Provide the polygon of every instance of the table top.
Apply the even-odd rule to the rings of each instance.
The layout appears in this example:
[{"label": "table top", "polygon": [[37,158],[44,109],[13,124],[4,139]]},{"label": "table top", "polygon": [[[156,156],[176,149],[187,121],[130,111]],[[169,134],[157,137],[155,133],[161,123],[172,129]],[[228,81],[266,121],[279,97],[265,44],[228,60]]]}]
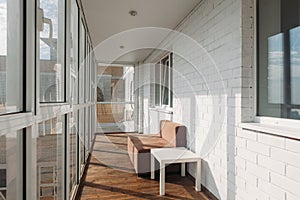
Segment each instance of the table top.
[{"label": "table top", "polygon": [[192,162],[196,162],[201,160],[200,156],[197,155],[191,151],[183,147],[178,147],[174,148],[157,148],[151,149],[151,154],[160,162],[169,163],[173,163]]}]

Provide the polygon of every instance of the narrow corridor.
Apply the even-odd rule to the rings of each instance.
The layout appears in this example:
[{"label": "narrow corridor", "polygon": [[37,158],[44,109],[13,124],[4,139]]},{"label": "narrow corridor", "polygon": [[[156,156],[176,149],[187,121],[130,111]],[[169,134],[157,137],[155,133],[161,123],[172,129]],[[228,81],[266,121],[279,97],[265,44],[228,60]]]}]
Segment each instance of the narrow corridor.
[{"label": "narrow corridor", "polygon": [[152,180],[148,177],[137,177],[127,154],[127,133],[114,133],[112,134],[97,134],[95,140],[92,155],[88,163],[87,170],[84,175],[84,180],[81,185],[78,199],[156,199],[172,199],[189,200],[193,199],[204,200],[209,200],[202,192],[196,192],[194,189],[194,181],[189,177],[182,177],[178,174],[171,174],[167,175],[166,184],[166,195],[163,197],[159,195],[159,179]]}]

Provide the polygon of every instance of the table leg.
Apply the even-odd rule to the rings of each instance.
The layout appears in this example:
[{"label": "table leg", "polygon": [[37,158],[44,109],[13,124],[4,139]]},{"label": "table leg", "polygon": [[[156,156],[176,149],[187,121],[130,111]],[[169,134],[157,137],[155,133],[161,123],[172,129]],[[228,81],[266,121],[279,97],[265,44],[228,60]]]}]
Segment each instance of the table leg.
[{"label": "table leg", "polygon": [[185,176],[186,166],[186,164],[185,163],[181,163],[181,176]]},{"label": "table leg", "polygon": [[165,195],[165,165],[162,161],[160,164],[160,195]]},{"label": "table leg", "polygon": [[151,153],[151,170],[150,168],[151,172],[151,179],[155,179],[155,159],[153,155]]},{"label": "table leg", "polygon": [[196,191],[201,191],[201,160],[199,160],[198,162],[197,160],[196,173],[196,182],[195,187]]}]

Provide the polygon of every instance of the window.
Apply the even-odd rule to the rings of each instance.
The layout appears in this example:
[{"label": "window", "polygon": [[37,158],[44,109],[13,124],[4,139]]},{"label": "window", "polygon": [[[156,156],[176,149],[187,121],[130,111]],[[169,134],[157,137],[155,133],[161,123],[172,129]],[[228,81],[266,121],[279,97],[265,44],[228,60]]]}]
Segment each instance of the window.
[{"label": "window", "polygon": [[159,61],[155,66],[155,79],[154,77],[155,83],[155,88],[154,86],[155,94],[155,106],[161,106],[166,105],[164,106],[172,107],[173,102],[172,91],[172,53],[171,53]]},{"label": "window", "polygon": [[65,125],[64,116],[59,116],[52,119],[46,121],[39,124],[38,129],[39,136],[35,140],[36,147],[32,149],[36,149],[35,155],[36,159],[36,168],[37,194],[38,199],[63,199],[63,174],[64,146],[63,139],[65,131]]},{"label": "window", "polygon": [[65,5],[64,1],[56,0],[40,0],[39,3],[40,11],[40,15],[38,21],[42,19],[42,23],[39,27],[40,34],[38,39],[39,41],[39,46],[38,50],[39,54],[39,59],[38,63],[40,71],[40,102],[45,103],[64,102],[65,100],[65,60]]},{"label": "window", "polygon": [[21,12],[21,0],[0,0],[0,63],[0,114],[10,113],[20,111],[22,110],[22,87],[23,83],[22,74],[22,37]]},{"label": "window", "polygon": [[128,66],[98,66],[97,69],[97,100],[98,104],[97,107],[98,111],[97,112],[98,122],[103,126],[115,123],[123,124],[125,127],[131,123],[133,123],[134,107],[134,101],[133,97],[134,91],[133,92],[134,76],[134,67]]},{"label": "window", "polygon": [[21,158],[22,158],[20,154],[21,150],[19,143],[21,139],[21,135],[22,131],[13,132],[8,134],[0,134],[0,199],[19,199],[22,197],[18,197],[16,191],[20,190],[20,186],[21,178],[18,172],[21,165]]},{"label": "window", "polygon": [[277,117],[295,119],[300,119],[300,43],[300,2],[297,0],[259,0],[258,37],[258,114],[261,116]]},{"label": "window", "polygon": [[85,101],[85,81],[85,72],[86,68],[85,64],[86,46],[86,33],[84,25],[82,21],[79,22],[81,22],[80,25],[80,60],[79,77],[79,103],[84,103]]},{"label": "window", "polygon": [[72,1],[71,4],[71,22],[70,26],[71,34],[71,43],[70,54],[71,60],[70,64],[71,72],[71,102],[75,104],[78,103],[78,81],[79,51],[79,46],[78,42],[79,38],[79,10],[76,1]]}]

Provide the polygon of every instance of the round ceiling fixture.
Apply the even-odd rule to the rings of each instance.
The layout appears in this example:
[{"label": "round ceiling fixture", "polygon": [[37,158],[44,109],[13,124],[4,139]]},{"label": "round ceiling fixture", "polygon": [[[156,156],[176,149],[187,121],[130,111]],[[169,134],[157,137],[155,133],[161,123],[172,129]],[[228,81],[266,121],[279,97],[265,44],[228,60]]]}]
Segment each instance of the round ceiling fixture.
[{"label": "round ceiling fixture", "polygon": [[137,11],[133,10],[129,11],[129,14],[132,16],[136,16],[137,15]]}]

